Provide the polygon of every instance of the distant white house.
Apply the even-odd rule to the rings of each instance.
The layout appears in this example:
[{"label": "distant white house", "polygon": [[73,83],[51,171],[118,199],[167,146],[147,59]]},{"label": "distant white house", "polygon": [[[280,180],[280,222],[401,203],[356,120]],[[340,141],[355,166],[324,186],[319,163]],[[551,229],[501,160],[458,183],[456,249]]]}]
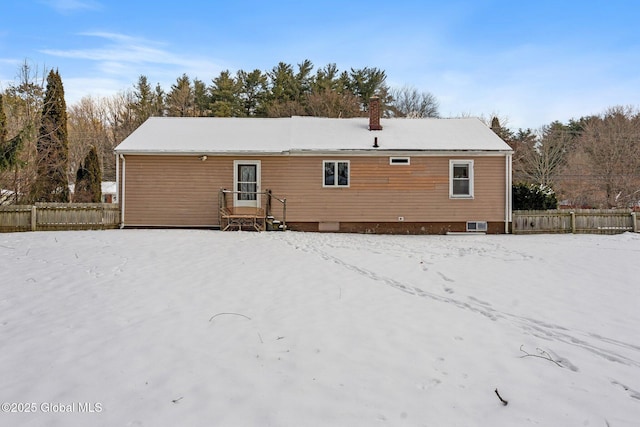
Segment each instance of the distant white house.
[{"label": "distant white house", "polygon": [[101,184],[102,200],[101,198],[102,203],[117,203],[117,187],[115,181],[102,181]]},{"label": "distant white house", "polygon": [[[117,203],[117,199],[116,182],[114,181],[101,181],[101,194],[102,192],[101,201],[103,203]],[[70,193],[74,194],[75,190],[75,184],[69,184]]]}]

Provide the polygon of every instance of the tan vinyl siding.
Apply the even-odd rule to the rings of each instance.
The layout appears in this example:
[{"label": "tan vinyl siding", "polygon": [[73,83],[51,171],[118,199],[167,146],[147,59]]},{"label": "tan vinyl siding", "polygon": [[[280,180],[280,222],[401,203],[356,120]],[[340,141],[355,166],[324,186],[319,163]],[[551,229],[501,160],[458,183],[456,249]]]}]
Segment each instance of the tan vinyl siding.
[{"label": "tan vinyl siding", "polygon": [[505,207],[505,160],[504,156],[488,157],[460,157],[460,159],[474,159],[475,198],[470,200],[449,198],[449,157],[426,157],[412,156],[410,165],[389,165],[388,157],[350,157],[350,187],[322,188],[322,160],[342,160],[346,158],[318,157],[285,157],[277,159],[267,159],[262,163],[263,187],[272,189],[274,193],[287,198],[287,221],[358,222],[396,222],[401,215],[407,222],[441,222],[474,220],[503,221]]},{"label": "tan vinyl siding", "polygon": [[[410,165],[390,165],[388,156],[351,156],[345,157],[323,156],[210,156],[203,162],[196,156],[154,156],[126,155],[125,225],[186,226],[203,226],[218,225],[218,189],[233,189],[233,160],[261,160],[262,190],[271,189],[275,196],[287,198],[287,222],[396,222],[400,216],[407,222],[445,222],[475,220],[490,221],[504,221],[505,203],[505,157],[500,155],[492,156],[411,156]],[[474,199],[449,199],[449,159],[474,159]],[[323,160],[350,160],[350,187],[323,188]],[[274,214],[279,211],[274,204]]]},{"label": "tan vinyl siding", "polygon": [[125,185],[125,225],[178,226],[212,226],[218,224],[218,189],[222,187],[231,188],[233,181],[233,159],[223,158],[210,158],[203,162],[196,156],[126,156]]}]

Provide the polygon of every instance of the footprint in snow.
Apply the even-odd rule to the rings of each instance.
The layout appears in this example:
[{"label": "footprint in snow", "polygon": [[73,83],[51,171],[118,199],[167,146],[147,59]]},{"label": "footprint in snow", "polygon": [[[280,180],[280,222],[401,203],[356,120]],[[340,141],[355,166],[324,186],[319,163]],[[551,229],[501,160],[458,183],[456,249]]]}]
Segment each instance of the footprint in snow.
[{"label": "footprint in snow", "polygon": [[419,390],[426,391],[432,389],[442,383],[439,379],[431,379],[424,384],[420,383],[421,384],[416,384],[416,386]]},{"label": "footprint in snow", "polygon": [[490,307],[491,307],[491,305],[490,303],[479,299],[472,296],[469,296],[468,298],[473,301],[485,306]]},{"label": "footprint in snow", "polygon": [[437,272],[437,273],[444,281],[452,283],[456,281],[448,277],[444,274],[440,272]]},{"label": "footprint in snow", "polygon": [[628,393],[631,398],[640,400],[640,392],[630,388],[624,384],[621,383],[617,381],[614,380],[610,382],[614,385],[621,387]]}]

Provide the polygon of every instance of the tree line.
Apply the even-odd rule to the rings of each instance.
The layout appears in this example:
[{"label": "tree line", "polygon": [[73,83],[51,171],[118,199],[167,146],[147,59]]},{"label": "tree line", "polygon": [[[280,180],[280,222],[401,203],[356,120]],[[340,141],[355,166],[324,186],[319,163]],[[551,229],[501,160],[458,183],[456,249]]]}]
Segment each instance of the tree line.
[{"label": "tree line", "polygon": [[335,64],[329,64],[314,71],[312,61],[306,60],[294,66],[281,62],[266,73],[256,69],[250,72],[240,70],[234,74],[227,70],[223,71],[208,84],[197,78],[192,79],[186,74],[178,77],[167,93],[158,83],[153,89],[146,76],[140,76],[133,89],[131,103],[134,107],[133,113],[140,122],[152,116],[193,117],[288,117],[296,115],[351,118],[366,114],[369,100],[374,94],[382,98],[386,116],[403,117],[435,117],[439,116],[437,99],[431,94],[408,87],[392,89],[386,85],[386,72],[372,66],[340,72]]},{"label": "tree line", "polygon": [[[145,75],[141,75],[131,88],[109,97],[85,97],[68,107],[64,103],[64,92],[59,72],[40,70],[25,61],[19,69],[17,81],[0,93],[0,192],[0,202],[26,203],[46,200],[69,201],[68,182],[76,185],[73,201],[93,201],[98,190],[95,179],[115,180],[114,148],[151,116],[206,117],[286,117],[297,115],[350,118],[367,115],[369,98],[374,94],[380,97],[384,116],[415,118],[440,117],[438,101],[431,93],[419,91],[409,86],[389,88],[385,71],[372,67],[339,71],[334,63],[315,69],[311,61],[305,60],[295,66],[281,62],[268,71],[222,71],[208,82],[182,74],[167,90],[157,83],[153,86]],[[537,130],[508,128],[504,119],[493,117],[484,121],[513,148],[513,179],[521,190],[526,186],[545,196],[553,194],[563,203],[578,207],[628,207],[640,200],[640,112],[630,107],[613,107],[600,114],[571,120],[567,123],[556,121]]]},{"label": "tree line", "polygon": [[[64,102],[64,91],[58,71],[46,73],[26,61],[19,68],[17,81],[1,92],[0,131],[0,202],[25,203],[48,200],[53,201],[70,200],[63,177],[79,189],[88,188],[83,180],[96,175],[89,172],[99,170],[104,180],[115,180],[115,162],[113,149],[147,119],[152,116],[191,117],[285,117],[300,115],[349,118],[367,115],[369,98],[375,94],[382,98],[385,116],[404,117],[435,117],[439,116],[437,99],[431,94],[411,87],[389,88],[385,71],[372,66],[340,72],[334,63],[315,70],[311,61],[306,60],[294,66],[281,62],[268,71],[223,71],[208,83],[183,73],[166,91],[159,83],[153,86],[145,75],[141,75],[132,88],[108,97],[87,96],[67,108]],[[74,201],[95,200],[76,191]],[[92,164],[97,159],[99,168]],[[50,124],[52,114],[56,119]]]},{"label": "tree line", "polygon": [[555,121],[535,131],[530,129],[514,131],[502,126],[497,118],[492,119],[491,128],[514,149],[513,161],[513,182],[521,186],[526,185],[540,193],[547,194],[554,193],[559,203],[568,207],[585,208],[626,208],[639,206],[640,200],[640,112],[632,107],[617,106],[606,109],[603,113],[570,120],[567,124]]}]

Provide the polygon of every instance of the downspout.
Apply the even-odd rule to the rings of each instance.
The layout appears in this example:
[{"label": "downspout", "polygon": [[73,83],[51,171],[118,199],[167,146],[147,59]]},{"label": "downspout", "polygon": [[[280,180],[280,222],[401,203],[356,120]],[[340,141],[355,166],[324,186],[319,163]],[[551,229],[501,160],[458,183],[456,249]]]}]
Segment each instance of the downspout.
[{"label": "downspout", "polygon": [[123,229],[125,225],[125,186],[126,180],[125,176],[126,168],[125,169],[126,163],[125,158],[123,154],[119,154],[120,158],[122,161],[122,173],[121,186],[122,184],[120,195],[121,219],[120,229]]},{"label": "downspout", "polygon": [[512,154],[507,154],[505,157],[505,169],[506,173],[505,180],[506,184],[505,193],[505,234],[509,234],[509,225],[512,221]]},{"label": "downspout", "polygon": [[119,173],[119,155],[116,153],[114,153],[115,157],[116,165],[115,164],[116,170],[116,198],[115,200],[119,202],[119,196],[120,190],[119,184],[120,180]]}]

